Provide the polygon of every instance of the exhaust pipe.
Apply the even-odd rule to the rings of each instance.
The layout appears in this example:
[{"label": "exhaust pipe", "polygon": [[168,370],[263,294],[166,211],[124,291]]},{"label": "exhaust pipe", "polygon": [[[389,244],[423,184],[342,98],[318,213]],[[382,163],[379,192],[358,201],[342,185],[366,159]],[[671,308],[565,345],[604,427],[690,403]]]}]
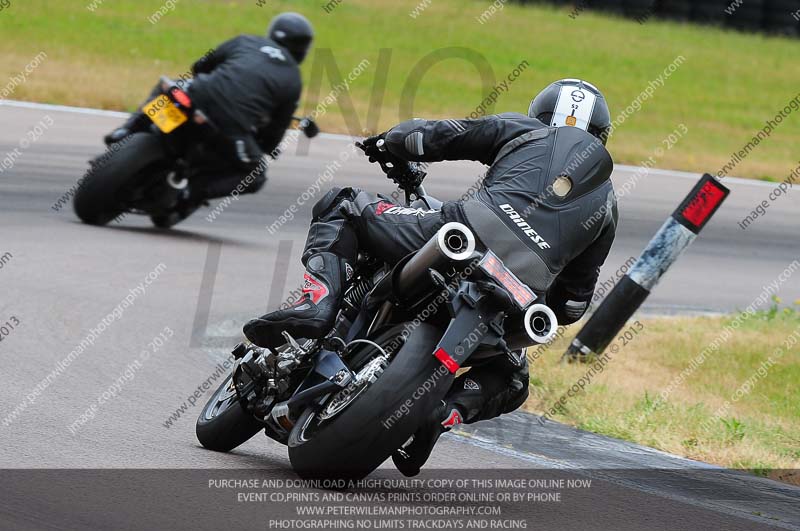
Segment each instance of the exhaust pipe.
[{"label": "exhaust pipe", "polygon": [[558,327],[557,319],[553,311],[547,306],[543,304],[533,304],[526,312],[523,319],[525,330],[531,340],[539,344],[544,344],[549,342],[555,337]]},{"label": "exhaust pipe", "polygon": [[176,190],[182,190],[186,188],[188,184],[188,180],[184,176],[180,181],[176,180],[177,173],[173,171],[168,174],[166,178],[168,185],[172,188]]},{"label": "exhaust pipe", "polygon": [[440,228],[435,236],[430,239],[401,269],[397,278],[397,286],[403,291],[415,291],[419,286],[419,280],[428,278],[428,269],[437,268],[449,262],[462,262],[469,259],[473,255],[476,245],[476,239],[470,228],[463,224],[456,222],[449,222]]},{"label": "exhaust pipe", "polygon": [[547,306],[543,304],[534,304],[523,314],[516,314],[508,317],[504,325],[506,332],[504,339],[508,347],[511,351],[522,349],[538,344],[546,344],[554,340],[559,333],[559,326],[554,312]]},{"label": "exhaust pipe", "polygon": [[471,256],[475,249],[475,237],[471,230],[466,226],[457,222],[450,222],[441,227],[437,233],[436,238],[436,247],[441,254],[453,261],[462,261],[467,259]]}]

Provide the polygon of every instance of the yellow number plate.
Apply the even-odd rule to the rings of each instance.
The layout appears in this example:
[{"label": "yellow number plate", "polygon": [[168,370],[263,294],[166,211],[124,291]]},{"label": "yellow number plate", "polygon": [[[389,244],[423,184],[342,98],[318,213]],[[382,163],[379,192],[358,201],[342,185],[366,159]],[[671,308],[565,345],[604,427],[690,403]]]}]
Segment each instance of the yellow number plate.
[{"label": "yellow number plate", "polygon": [[143,111],[154,124],[164,133],[169,133],[187,121],[187,115],[176,107],[170,99],[165,95],[160,95],[143,106]]}]

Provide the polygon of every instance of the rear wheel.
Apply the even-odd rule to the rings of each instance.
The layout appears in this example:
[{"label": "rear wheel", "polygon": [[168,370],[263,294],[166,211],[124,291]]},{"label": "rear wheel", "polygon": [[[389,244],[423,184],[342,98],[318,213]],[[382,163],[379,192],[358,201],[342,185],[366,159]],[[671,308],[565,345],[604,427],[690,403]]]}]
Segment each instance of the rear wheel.
[{"label": "rear wheel", "polygon": [[[350,366],[366,378],[367,384],[347,389],[333,396],[319,409],[308,408],[297,421],[288,440],[290,462],[295,471],[303,478],[333,477],[338,478],[362,478],[379,466],[416,431],[420,423],[442,398],[452,383],[453,377],[432,354],[435,346],[441,336],[441,331],[431,325],[423,324],[412,331],[387,364],[380,363],[381,352],[373,347],[368,347],[357,355],[362,357],[360,366]],[[374,339],[375,343],[385,348],[400,336],[404,328],[399,325]]]},{"label": "rear wheel", "polygon": [[227,452],[237,447],[247,441],[264,428],[263,424],[246,412],[240,403],[230,373],[202,410],[196,424],[196,435],[199,441],[205,448],[216,451]]},{"label": "rear wheel", "polygon": [[171,228],[173,226],[184,219],[176,212],[172,212],[174,213],[155,215],[151,215],[150,218],[154,226],[158,228],[165,229]]},{"label": "rear wheel", "polygon": [[104,225],[124,212],[125,208],[125,192],[155,166],[163,166],[167,158],[159,137],[150,133],[137,133],[109,147],[107,152],[93,161],[92,166],[81,180],[73,200],[73,207],[76,214],[83,222],[94,225]]}]

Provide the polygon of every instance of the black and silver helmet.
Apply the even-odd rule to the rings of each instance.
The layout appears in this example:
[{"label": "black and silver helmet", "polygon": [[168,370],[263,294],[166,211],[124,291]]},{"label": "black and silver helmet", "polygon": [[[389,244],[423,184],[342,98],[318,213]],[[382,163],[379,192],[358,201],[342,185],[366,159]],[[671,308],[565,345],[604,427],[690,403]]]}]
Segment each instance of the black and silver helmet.
[{"label": "black and silver helmet", "polygon": [[314,35],[313,27],[308,20],[303,15],[293,12],[286,12],[274,17],[270,23],[267,33],[268,37],[287,49],[298,64],[302,62],[306,55],[311,45]]},{"label": "black and silver helmet", "polygon": [[531,101],[528,112],[528,116],[537,119],[550,126],[556,127],[569,126],[577,127],[587,131],[601,140],[604,145],[611,131],[610,111],[603,95],[595,86],[585,81],[577,79],[562,79],[551,84],[542,91]]}]

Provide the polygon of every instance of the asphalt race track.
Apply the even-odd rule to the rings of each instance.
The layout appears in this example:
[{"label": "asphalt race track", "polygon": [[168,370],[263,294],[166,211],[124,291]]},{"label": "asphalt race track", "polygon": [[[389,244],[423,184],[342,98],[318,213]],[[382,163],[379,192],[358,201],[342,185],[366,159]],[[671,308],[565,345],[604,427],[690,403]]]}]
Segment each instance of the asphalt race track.
[{"label": "asphalt race track", "polygon": [[[202,389],[189,405],[190,396],[205,382],[212,382],[245,320],[281,303],[300,282],[299,258],[314,201],[330,186],[352,186],[390,193],[393,188],[378,169],[351,152],[348,138],[324,134],[304,150],[290,149],[270,168],[270,182],[260,194],[235,200],[210,223],[207,208],[169,232],[153,229],[146,218],[131,215],[103,229],[79,224],[69,204],[57,212],[52,207],[86,170],[87,160],[101,151],[101,136],[121,120],[115,115],[0,104],[0,159],[16,150],[13,166],[0,172],[0,277],[0,323],[17,323],[0,344],[0,469],[257,469],[260,477],[292,478],[285,448],[259,435],[230,455],[201,449],[194,436],[194,420],[210,394]],[[551,423],[541,426],[529,415],[516,415],[473,429],[468,436],[445,436],[429,467],[448,470],[481,469],[540,469],[544,475],[579,474],[607,487],[588,488],[570,502],[509,507],[520,518],[536,519],[544,530],[569,522],[571,528],[639,529],[645,521],[648,529],[745,529],[800,526],[800,489],[711,467]],[[798,255],[797,226],[800,196],[791,193],[778,198],[747,231],[736,225],[775,185],[730,180],[731,197],[646,303],[644,312],[664,314],[731,311],[748,306]],[[600,279],[612,278],[621,264],[639,252],[691,187],[696,176],[653,170],[620,203],[622,226]],[[36,509],[38,502],[52,514],[73,518],[69,504],[54,497],[31,500],[41,491],[29,473],[0,510],[0,528],[46,528]],[[445,199],[458,197],[482,174],[481,166],[469,162],[434,165],[426,182],[428,192]],[[198,489],[199,509],[183,496],[178,503],[197,518],[220,516],[209,505],[214,499],[202,483]],[[83,516],[96,528],[112,528],[125,510]],[[657,482],[629,472],[671,468],[680,478]],[[156,523],[167,503],[159,498],[141,517]],[[75,485],[111,486],[113,477],[81,477]],[[44,120],[50,124],[35,141],[20,144],[26,133]],[[787,296],[800,294],[800,276],[795,275],[780,288]],[[97,334],[98,324],[127,298],[131,303]],[[619,186],[634,176],[635,168],[619,168],[613,176]],[[91,335],[93,344],[65,363],[66,356]],[[229,510],[224,521],[233,525],[247,519]],[[278,220],[294,204],[296,212],[285,225]],[[36,386],[57,368],[57,373],[39,393]],[[170,497],[170,479],[162,478],[163,496]],[[389,465],[379,475],[401,478]],[[108,501],[122,495],[109,486]]]}]

